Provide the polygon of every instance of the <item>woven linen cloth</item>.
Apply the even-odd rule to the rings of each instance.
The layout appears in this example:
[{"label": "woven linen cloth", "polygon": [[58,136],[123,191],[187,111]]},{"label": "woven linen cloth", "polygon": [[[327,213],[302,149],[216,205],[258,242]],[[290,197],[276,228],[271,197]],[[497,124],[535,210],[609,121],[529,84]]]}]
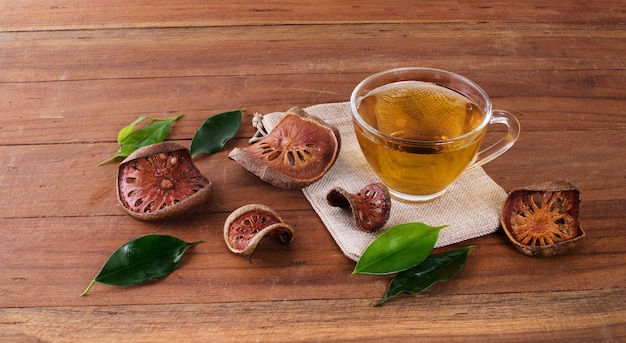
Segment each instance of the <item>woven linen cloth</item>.
[{"label": "woven linen cloth", "polygon": [[[420,222],[433,226],[448,226],[440,231],[436,247],[440,247],[492,233],[498,229],[500,212],[506,197],[506,192],[486,174],[482,167],[475,167],[466,171],[451,185],[443,196],[433,201],[424,203],[407,203],[392,199],[390,218],[383,228],[373,233],[364,232],[357,229],[354,217],[349,210],[330,206],[325,197],[333,187],[341,187],[351,193],[356,193],[368,184],[380,181],[370,168],[361,152],[353,129],[349,102],[314,105],[303,109],[308,113],[321,119],[339,130],[341,137],[341,147],[339,155],[335,163],[321,179],[302,190],[304,194],[342,251],[349,258],[357,262],[363,252],[376,237],[390,227],[400,224],[412,222]],[[284,113],[276,112],[263,115],[262,124],[266,131],[270,132]]]}]

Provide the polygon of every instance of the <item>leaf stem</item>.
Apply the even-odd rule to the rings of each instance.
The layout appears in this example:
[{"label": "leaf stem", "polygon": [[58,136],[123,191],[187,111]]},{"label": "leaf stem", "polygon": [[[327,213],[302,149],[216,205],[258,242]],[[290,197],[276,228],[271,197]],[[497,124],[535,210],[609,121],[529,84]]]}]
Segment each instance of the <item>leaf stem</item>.
[{"label": "leaf stem", "polygon": [[201,240],[197,241],[188,243],[187,244],[188,247],[192,247],[194,246],[205,242],[205,240]]},{"label": "leaf stem", "polygon": [[90,283],[86,289],[81,295],[82,296],[88,295],[87,294],[94,284],[95,284],[96,280],[95,277]]}]

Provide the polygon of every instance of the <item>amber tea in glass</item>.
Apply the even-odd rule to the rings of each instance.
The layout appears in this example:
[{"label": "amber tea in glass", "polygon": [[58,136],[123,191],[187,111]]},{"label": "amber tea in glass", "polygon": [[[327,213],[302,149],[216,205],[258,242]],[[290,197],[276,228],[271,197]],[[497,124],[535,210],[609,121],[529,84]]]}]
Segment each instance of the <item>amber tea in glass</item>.
[{"label": "amber tea in glass", "polygon": [[[468,80],[457,75],[433,69],[415,68],[404,68],[376,74],[362,82],[356,89],[351,100],[356,137],[366,159],[373,170],[388,187],[394,197],[407,201],[427,201],[438,197],[470,166],[483,164],[500,155],[513,144],[519,133],[519,125],[513,116],[503,111],[497,111],[497,119],[493,115],[490,102],[482,90]],[[491,147],[479,152],[487,127],[491,123],[504,123],[510,128],[507,135]]]}]

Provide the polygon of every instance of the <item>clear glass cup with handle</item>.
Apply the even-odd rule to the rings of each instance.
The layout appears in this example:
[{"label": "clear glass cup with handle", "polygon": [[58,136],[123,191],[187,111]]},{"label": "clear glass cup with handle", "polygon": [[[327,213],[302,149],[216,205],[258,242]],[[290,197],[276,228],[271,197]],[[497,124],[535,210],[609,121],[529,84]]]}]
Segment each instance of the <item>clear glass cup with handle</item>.
[{"label": "clear glass cup with handle", "polygon": [[[500,156],[516,142],[520,132],[519,122],[510,112],[492,109],[492,102],[484,90],[472,81],[458,74],[436,69],[412,67],[387,70],[369,76],[356,86],[350,98],[352,115],[355,132],[362,151],[371,168],[388,188],[393,197],[406,202],[421,202],[433,200],[443,195],[448,187],[467,169],[485,164]],[[485,148],[481,146],[488,128],[492,125],[504,125],[507,129],[500,139]]]}]

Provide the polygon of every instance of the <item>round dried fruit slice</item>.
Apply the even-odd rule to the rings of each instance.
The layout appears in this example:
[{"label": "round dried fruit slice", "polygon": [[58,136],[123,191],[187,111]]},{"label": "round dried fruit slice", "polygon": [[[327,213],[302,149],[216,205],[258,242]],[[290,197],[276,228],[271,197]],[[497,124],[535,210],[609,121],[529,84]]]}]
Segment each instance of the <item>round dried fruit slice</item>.
[{"label": "round dried fruit slice", "polygon": [[241,207],[231,213],[226,220],[224,226],[224,239],[229,249],[234,253],[240,255],[247,255],[251,254],[259,243],[265,236],[276,235],[283,244],[290,244],[293,240],[293,234],[294,230],[292,226],[285,224],[281,217],[272,209],[262,204],[250,204]]},{"label": "round dried fruit slice", "polygon": [[517,250],[526,255],[533,256],[552,256],[573,248],[586,235],[581,227],[579,219],[580,192],[570,181],[557,181],[544,183],[511,191],[505,202],[501,216],[501,223],[506,234]]},{"label": "round dried fruit slice", "polygon": [[391,200],[390,195],[386,186],[380,183],[375,183],[366,186],[357,193],[352,194],[340,187],[333,188],[327,195],[327,201],[331,206],[343,208],[350,208],[354,216],[358,228],[363,231],[371,232],[382,228],[389,218],[391,209]]},{"label": "round dried fruit slice", "polygon": [[284,115],[268,135],[256,142],[244,148],[235,148],[230,152],[229,157],[263,180],[281,188],[288,189],[303,188],[320,179],[330,168],[336,160],[340,147],[340,136],[337,130],[319,119],[309,115],[303,110],[299,108],[292,108]]},{"label": "round dried fruit slice", "polygon": [[138,219],[148,221],[155,221],[173,217],[189,210],[203,203],[209,198],[212,188],[212,182],[203,176],[193,163],[188,149],[179,144],[169,141],[151,145],[138,149],[130,155],[119,165],[117,181],[117,193],[119,202],[127,213]]}]

